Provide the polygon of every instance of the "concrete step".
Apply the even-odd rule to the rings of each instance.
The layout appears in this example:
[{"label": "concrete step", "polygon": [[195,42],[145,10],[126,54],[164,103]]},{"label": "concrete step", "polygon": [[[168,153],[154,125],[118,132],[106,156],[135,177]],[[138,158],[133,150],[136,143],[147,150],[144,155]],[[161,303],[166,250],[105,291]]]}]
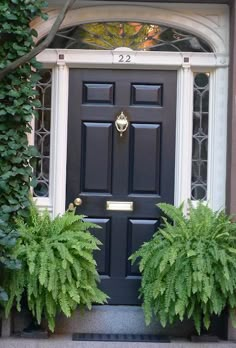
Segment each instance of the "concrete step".
[{"label": "concrete step", "polygon": [[71,341],[71,336],[52,336],[51,338],[43,340],[28,339],[14,338],[0,339],[0,348],[236,348],[236,342],[230,342],[222,341],[218,343],[195,343],[180,341],[176,341],[169,343],[138,343],[104,342],[75,342]]},{"label": "concrete step", "polygon": [[75,332],[82,333],[94,333],[125,334],[166,334],[177,337],[186,337],[194,332],[193,323],[192,321],[187,321],[183,323],[177,323],[168,328],[163,329],[159,322],[153,321],[150,326],[146,326],[142,308],[137,306],[93,306],[92,311],[86,311],[83,313],[76,311],[70,319],[60,314],[57,319],[56,329],[55,333],[60,334],[70,334]]},{"label": "concrete step", "polygon": [[[55,334],[62,335],[69,335],[74,333],[125,334],[145,334],[166,335],[178,338],[179,337],[188,337],[195,333],[193,322],[189,320],[182,322],[178,322],[164,329],[162,327],[158,321],[153,321],[150,326],[146,326],[142,308],[137,306],[93,306],[92,311],[85,310],[84,312],[76,311],[70,319],[62,315],[57,316]],[[3,327],[2,336],[8,337],[10,332],[14,333],[22,331],[26,327],[28,326],[30,319],[29,312],[23,311],[20,313],[16,312],[12,314],[11,327],[11,331],[8,327],[11,321],[8,321],[8,324],[3,322]],[[213,325],[213,328],[210,334],[217,335],[223,339],[225,337],[222,333],[223,326],[221,321],[217,325]]]}]

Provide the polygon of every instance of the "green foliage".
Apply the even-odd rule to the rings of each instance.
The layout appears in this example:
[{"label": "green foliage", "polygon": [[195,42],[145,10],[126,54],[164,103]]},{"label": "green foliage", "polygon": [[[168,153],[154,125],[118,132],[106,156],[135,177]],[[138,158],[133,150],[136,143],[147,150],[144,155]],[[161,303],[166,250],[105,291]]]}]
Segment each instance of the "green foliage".
[{"label": "green foliage", "polygon": [[[18,267],[18,263],[10,260],[10,256],[9,246],[15,243],[16,233],[8,226],[14,226],[14,217],[19,216],[26,217],[28,213],[30,183],[32,179],[32,168],[33,160],[37,153],[35,149],[28,145],[27,135],[31,130],[29,123],[34,115],[36,115],[35,109],[39,104],[36,98],[37,94],[34,88],[39,77],[37,70],[39,65],[35,59],[21,66],[13,72],[8,74],[0,83],[0,208],[0,220],[6,222],[5,227],[1,222],[0,233],[0,269],[3,267]],[[35,45],[34,40],[37,35],[36,31],[30,28],[30,22],[38,16],[46,18],[45,14],[41,10],[47,5],[45,1],[39,0],[0,0],[0,70],[4,68],[12,62],[30,51]],[[7,296],[4,290],[0,286],[0,300],[6,300]]]},{"label": "green foliage", "polygon": [[97,286],[97,282],[99,278],[96,268],[96,263],[93,257],[93,251],[99,249],[100,242],[87,230],[98,227],[91,223],[84,221],[82,216],[75,215],[74,212],[67,212],[63,215],[59,216],[52,220],[46,211],[41,215],[34,206],[30,210],[30,217],[26,224],[22,219],[18,219],[17,224],[20,236],[14,250],[14,256],[21,260],[22,266],[20,270],[9,273],[6,282],[6,288],[9,294],[9,300],[6,306],[6,314],[8,315],[15,301],[17,305],[17,309],[21,311],[21,302],[23,294],[26,293],[27,297],[28,306],[33,315],[40,324],[43,314],[46,317],[50,330],[53,331],[55,326],[55,316],[58,311],[62,311],[67,317],[71,316],[73,310],[78,306],[91,308],[92,303],[105,303],[107,297]]},{"label": "green foliage", "polygon": [[189,216],[185,217],[182,211],[182,207],[178,208],[167,204],[158,204],[161,209],[172,221],[164,217],[164,223],[149,242],[143,244],[131,257],[132,263],[139,258],[139,266],[142,276],[140,295],[143,300],[143,305],[146,323],[149,324],[153,315],[159,319],[162,325],[171,324],[178,319],[193,318],[197,330],[200,335],[202,321],[207,330],[210,325],[212,314],[220,315],[226,306],[233,310],[236,305],[236,224],[231,222],[229,217],[223,212],[214,212],[208,207],[201,203],[196,207],[190,206]]},{"label": "green foliage", "polygon": [[[9,227],[6,223],[0,220],[0,264],[2,268],[14,269],[18,269],[20,267],[20,263],[15,258],[10,256],[11,252],[11,249],[15,246],[17,237],[18,237],[18,233],[13,229]],[[5,290],[0,286],[0,303],[5,302],[8,300],[8,296]]]},{"label": "green foliage", "polygon": [[[39,106],[35,85],[39,78],[37,71],[39,65],[35,59],[21,66],[13,72],[8,74],[0,83],[0,193],[0,219],[12,223],[16,215],[26,216],[29,205],[29,190],[32,177],[32,170],[31,166],[33,157],[36,155],[36,150],[28,145],[27,135],[31,130],[29,123],[35,114],[36,116],[35,107]],[[45,1],[39,0],[1,0],[0,5],[0,69],[2,69],[15,60],[29,52],[35,45],[34,40],[37,35],[36,31],[30,28],[30,22],[38,16],[46,17],[41,10],[47,5]]]}]

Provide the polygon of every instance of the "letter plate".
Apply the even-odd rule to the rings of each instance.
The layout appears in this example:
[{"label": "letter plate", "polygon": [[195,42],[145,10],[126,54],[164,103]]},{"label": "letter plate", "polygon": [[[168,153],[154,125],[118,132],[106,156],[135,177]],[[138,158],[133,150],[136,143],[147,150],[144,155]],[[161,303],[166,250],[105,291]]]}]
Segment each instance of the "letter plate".
[{"label": "letter plate", "polygon": [[106,204],[106,210],[119,211],[133,211],[133,202],[129,202],[113,201],[107,201]]}]

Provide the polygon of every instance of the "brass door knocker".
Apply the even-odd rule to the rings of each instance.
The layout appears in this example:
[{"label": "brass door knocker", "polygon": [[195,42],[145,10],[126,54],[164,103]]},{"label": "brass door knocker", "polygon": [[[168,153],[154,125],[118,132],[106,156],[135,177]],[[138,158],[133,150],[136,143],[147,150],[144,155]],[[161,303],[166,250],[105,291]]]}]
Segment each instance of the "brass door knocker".
[{"label": "brass door knocker", "polygon": [[120,115],[118,115],[116,121],[115,120],[115,125],[117,130],[120,134],[121,138],[123,135],[123,134],[127,129],[129,125],[129,124],[128,120],[123,111],[122,111]]}]

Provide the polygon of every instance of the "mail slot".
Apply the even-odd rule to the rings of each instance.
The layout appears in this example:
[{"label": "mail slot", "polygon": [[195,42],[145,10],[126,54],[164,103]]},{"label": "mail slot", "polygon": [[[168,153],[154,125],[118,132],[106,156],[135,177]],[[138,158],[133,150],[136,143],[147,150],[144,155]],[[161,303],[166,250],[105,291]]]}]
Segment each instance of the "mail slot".
[{"label": "mail slot", "polygon": [[107,201],[106,204],[106,210],[119,211],[133,211],[133,202],[129,202],[115,201]]}]

